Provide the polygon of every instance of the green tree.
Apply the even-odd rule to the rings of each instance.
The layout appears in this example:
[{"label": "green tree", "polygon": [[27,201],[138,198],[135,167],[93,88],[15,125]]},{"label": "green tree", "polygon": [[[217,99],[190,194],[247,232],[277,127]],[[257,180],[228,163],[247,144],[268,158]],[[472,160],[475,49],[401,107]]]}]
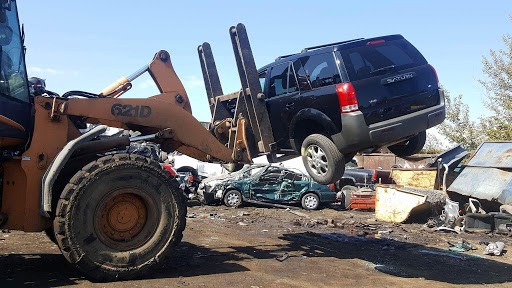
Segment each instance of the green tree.
[{"label": "green tree", "polygon": [[453,98],[446,92],[446,120],[439,128],[440,132],[451,142],[457,143],[461,143],[463,147],[471,151],[475,150],[482,141],[508,141],[512,140],[512,37],[509,33],[502,37],[506,48],[497,50],[490,50],[489,57],[483,56],[482,62],[485,79],[479,81],[486,91],[486,98],[483,102],[491,113],[490,116],[482,116],[476,121],[472,121],[469,116],[469,109],[467,104],[463,103],[461,95]]},{"label": "green tree", "polygon": [[489,57],[483,57],[483,72],[487,79],[479,81],[487,91],[487,98],[484,103],[488,109],[492,112],[491,116],[485,117],[480,119],[481,125],[485,134],[487,139],[493,141],[497,141],[512,140],[512,37],[509,33],[502,37],[506,48],[496,51],[491,49]]},{"label": "green tree", "polygon": [[459,143],[466,149],[473,152],[485,138],[479,121],[474,121],[470,119],[469,112],[469,108],[467,104],[463,103],[462,99],[462,95],[452,98],[447,90],[445,91],[446,111],[446,120],[439,126],[439,130],[451,143]]},{"label": "green tree", "polygon": [[445,144],[440,138],[438,133],[437,133],[431,129],[426,131],[428,132],[427,133],[426,142],[423,148],[420,152],[420,154],[438,154],[442,152],[448,148]]}]

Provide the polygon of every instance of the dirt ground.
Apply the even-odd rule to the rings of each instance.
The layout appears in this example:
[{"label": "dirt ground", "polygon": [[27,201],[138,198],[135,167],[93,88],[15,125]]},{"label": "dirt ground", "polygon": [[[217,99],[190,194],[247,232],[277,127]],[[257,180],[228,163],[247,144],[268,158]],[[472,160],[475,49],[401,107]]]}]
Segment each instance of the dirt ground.
[{"label": "dirt ground", "polygon": [[[396,225],[374,221],[373,212],[351,211],[339,211],[335,206],[317,211],[292,210],[246,207],[233,209],[222,206],[191,206],[188,211],[187,227],[183,241],[174,257],[160,269],[143,279],[123,282],[101,283],[90,282],[66,262],[55,245],[42,233],[26,233],[11,231],[0,232],[0,287],[51,287],[64,286],[97,287],[310,287],[439,287],[465,286],[512,287],[512,253],[506,253],[502,256],[482,256],[483,247],[478,241],[504,241],[507,247],[512,247],[512,237],[480,234],[446,234],[442,232],[433,232],[419,224],[404,224]],[[464,239],[479,249],[470,252],[458,253],[448,251],[448,241],[457,242]]]}]

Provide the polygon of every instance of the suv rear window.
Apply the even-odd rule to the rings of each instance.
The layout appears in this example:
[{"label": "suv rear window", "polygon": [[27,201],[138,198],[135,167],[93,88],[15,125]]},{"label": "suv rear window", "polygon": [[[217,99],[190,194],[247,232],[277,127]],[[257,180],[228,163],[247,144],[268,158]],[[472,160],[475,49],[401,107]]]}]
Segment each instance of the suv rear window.
[{"label": "suv rear window", "polygon": [[341,78],[336,67],[333,54],[331,53],[324,53],[302,57],[298,59],[293,63],[299,82],[299,86],[301,91],[327,86],[335,84],[341,83]]},{"label": "suv rear window", "polygon": [[395,70],[401,70],[426,64],[427,62],[418,50],[405,39],[399,39],[401,40],[387,41],[380,44],[362,46],[342,51],[341,53],[350,81],[355,81],[383,74],[388,70],[382,70],[382,72],[373,72],[382,68],[393,66]]}]

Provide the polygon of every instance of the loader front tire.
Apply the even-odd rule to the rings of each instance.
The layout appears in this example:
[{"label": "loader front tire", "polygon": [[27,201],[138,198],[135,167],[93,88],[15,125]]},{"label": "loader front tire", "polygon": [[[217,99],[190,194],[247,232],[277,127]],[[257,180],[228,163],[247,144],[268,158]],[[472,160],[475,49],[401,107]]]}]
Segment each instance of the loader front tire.
[{"label": "loader front tire", "polygon": [[58,245],[65,258],[92,279],[100,281],[110,281],[137,278],[164,260],[175,248],[177,244],[181,241],[186,219],[186,209],[185,200],[176,180],[171,178],[158,162],[135,154],[117,154],[104,157],[90,163],[74,175],[63,191],[57,206],[54,228]]}]

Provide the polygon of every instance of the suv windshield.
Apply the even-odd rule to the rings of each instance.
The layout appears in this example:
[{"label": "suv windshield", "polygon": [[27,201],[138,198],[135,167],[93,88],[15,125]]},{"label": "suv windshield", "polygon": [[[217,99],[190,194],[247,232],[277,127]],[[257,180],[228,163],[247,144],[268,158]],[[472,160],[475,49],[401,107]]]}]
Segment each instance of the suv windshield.
[{"label": "suv windshield", "polygon": [[415,47],[411,45],[405,38],[400,40],[388,41],[373,45],[366,45],[346,50],[341,52],[350,80],[355,81],[399,70],[407,69],[413,67],[428,64],[424,58]]},{"label": "suv windshield", "polygon": [[23,47],[18,19],[17,9],[14,1],[4,0],[0,0],[1,7],[0,12],[0,51],[1,55],[0,60],[0,94],[25,102],[29,102],[29,94]]}]

